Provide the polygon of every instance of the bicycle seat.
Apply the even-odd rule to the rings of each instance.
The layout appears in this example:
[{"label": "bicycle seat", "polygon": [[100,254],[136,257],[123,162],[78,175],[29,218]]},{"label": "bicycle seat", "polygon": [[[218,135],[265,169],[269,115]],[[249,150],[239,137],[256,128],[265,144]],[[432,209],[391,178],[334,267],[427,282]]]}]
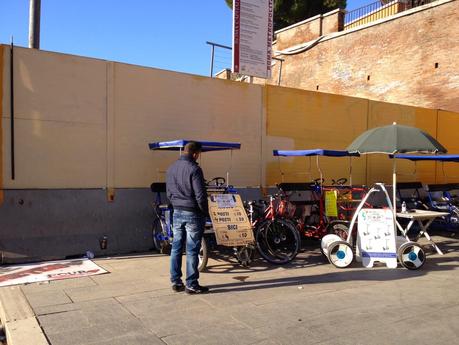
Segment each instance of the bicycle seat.
[{"label": "bicycle seat", "polygon": [[155,193],[166,193],[166,183],[164,182],[153,182],[150,187],[152,192]]}]

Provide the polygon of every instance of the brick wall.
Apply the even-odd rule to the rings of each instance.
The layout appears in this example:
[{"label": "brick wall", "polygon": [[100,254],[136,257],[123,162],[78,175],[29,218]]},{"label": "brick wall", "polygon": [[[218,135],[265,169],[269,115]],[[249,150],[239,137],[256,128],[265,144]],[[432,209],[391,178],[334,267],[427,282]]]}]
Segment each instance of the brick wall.
[{"label": "brick wall", "polygon": [[[459,6],[459,1],[443,0],[401,13],[389,19],[385,19],[349,31],[333,33],[307,51],[294,55],[280,55],[283,61],[281,86],[285,86],[365,98],[383,101],[459,112]],[[270,84],[278,84],[279,62],[274,68]],[[289,48],[285,38],[290,35],[283,31],[282,49]],[[290,34],[294,39],[292,46],[298,44],[298,35]]]}]

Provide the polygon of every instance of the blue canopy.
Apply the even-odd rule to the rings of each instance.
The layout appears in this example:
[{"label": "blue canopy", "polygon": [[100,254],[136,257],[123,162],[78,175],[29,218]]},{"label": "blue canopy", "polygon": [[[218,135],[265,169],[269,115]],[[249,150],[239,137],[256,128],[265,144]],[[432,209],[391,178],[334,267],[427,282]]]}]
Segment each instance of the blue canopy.
[{"label": "blue canopy", "polygon": [[324,156],[335,157],[356,156],[360,155],[357,153],[349,153],[348,151],[338,150],[315,149],[310,150],[273,150],[273,155],[276,156]]},{"label": "blue canopy", "polygon": [[391,155],[391,158],[406,159],[413,161],[434,161],[453,162],[459,162],[459,155],[454,154],[432,155],[421,155],[401,154],[397,154],[395,155]]},{"label": "blue canopy", "polygon": [[[150,150],[166,150],[177,151],[182,150],[187,143],[195,140],[188,140],[183,139],[179,140],[149,143]],[[227,150],[240,149],[241,145],[240,143],[220,142],[203,141],[199,141],[202,145],[202,152]]]}]

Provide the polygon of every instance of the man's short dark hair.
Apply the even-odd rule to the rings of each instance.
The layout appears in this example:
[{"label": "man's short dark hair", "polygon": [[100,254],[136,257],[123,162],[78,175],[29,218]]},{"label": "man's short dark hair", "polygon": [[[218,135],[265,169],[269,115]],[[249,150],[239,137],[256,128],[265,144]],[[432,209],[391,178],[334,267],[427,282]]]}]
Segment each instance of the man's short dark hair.
[{"label": "man's short dark hair", "polygon": [[191,141],[187,143],[184,148],[184,153],[192,155],[196,153],[200,153],[202,150],[202,144],[199,142]]}]

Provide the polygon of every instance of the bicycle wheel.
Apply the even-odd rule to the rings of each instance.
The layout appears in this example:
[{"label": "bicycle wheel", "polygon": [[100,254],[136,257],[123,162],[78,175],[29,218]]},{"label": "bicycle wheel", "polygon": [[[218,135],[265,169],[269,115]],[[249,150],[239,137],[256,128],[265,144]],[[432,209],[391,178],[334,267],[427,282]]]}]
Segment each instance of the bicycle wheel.
[{"label": "bicycle wheel", "polygon": [[256,245],[259,252],[262,257],[269,262],[275,264],[284,264],[293,260],[299,252],[301,240],[300,235],[294,224],[288,221],[280,219],[263,221],[256,229]]},{"label": "bicycle wheel", "polygon": [[203,237],[201,241],[201,247],[198,256],[198,270],[201,272],[205,270],[207,265],[208,259],[208,249],[207,242],[204,236]]},{"label": "bicycle wheel", "polygon": [[170,254],[170,241],[169,237],[167,233],[167,226],[164,220],[158,217],[154,220],[152,228],[153,243],[156,250],[163,254]]}]

